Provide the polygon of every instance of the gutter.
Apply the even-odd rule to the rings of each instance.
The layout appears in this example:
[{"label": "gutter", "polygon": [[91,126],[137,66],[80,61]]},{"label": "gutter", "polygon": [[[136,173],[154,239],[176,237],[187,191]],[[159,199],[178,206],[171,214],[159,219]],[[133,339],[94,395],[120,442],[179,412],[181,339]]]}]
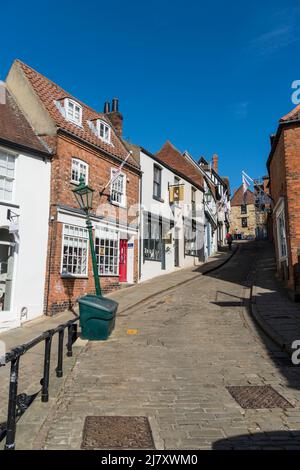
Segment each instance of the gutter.
[{"label": "gutter", "polygon": [[13,150],[17,150],[26,152],[36,156],[52,159],[53,155],[53,154],[46,151],[40,150],[35,149],[18,143],[6,140],[2,138],[0,138],[0,144],[9,148]]}]

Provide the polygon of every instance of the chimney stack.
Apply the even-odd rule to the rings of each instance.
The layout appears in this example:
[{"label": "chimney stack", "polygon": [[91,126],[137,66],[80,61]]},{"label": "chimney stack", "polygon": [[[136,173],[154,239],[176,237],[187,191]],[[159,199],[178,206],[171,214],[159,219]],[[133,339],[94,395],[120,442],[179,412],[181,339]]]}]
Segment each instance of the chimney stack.
[{"label": "chimney stack", "polygon": [[122,137],[122,133],[123,117],[121,113],[119,111],[119,102],[118,98],[114,98],[113,97],[112,102],[111,112],[109,111],[106,113],[115,130],[116,134],[120,137]]},{"label": "chimney stack", "polygon": [[212,166],[216,173],[218,173],[218,155],[216,154],[214,154],[212,158]]}]

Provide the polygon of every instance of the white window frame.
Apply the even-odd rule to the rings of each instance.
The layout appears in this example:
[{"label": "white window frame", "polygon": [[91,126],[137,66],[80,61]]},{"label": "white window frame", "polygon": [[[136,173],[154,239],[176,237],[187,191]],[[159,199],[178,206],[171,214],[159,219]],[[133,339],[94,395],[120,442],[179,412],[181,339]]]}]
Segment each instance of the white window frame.
[{"label": "white window frame", "polygon": [[11,180],[12,184],[11,199],[5,199],[4,197],[0,197],[0,201],[7,203],[13,203],[15,200],[15,183],[16,179],[17,159],[18,155],[13,152],[7,150],[3,148],[0,148],[0,153],[5,155],[14,159],[13,177],[10,177],[3,175],[0,174],[0,178],[3,176],[4,180]]},{"label": "white window frame", "polygon": [[198,257],[199,255],[197,233],[197,223],[195,219],[185,219],[184,226],[184,255],[187,256]]},{"label": "white window frame", "polygon": [[[84,278],[88,277],[88,270],[89,248],[89,239],[88,230],[84,227],[77,226],[72,224],[63,224],[62,238],[61,257],[61,269],[60,267],[61,276],[65,277],[69,277]],[[66,237],[71,238],[75,238],[78,240],[84,240],[86,247],[86,261],[85,272],[80,273],[71,273],[67,271],[63,271],[64,252],[65,242]],[[78,231],[79,233],[82,232],[82,236],[73,236],[69,234],[67,230],[69,228],[73,228],[74,232]],[[79,244],[77,242],[77,249]]]},{"label": "white window frame", "polygon": [[[277,237],[277,244],[278,248],[279,258],[280,261],[287,260],[288,258],[287,235],[286,237],[286,224],[285,211],[283,207],[276,215],[276,219]],[[281,242],[280,223],[280,219],[284,220],[283,221],[284,239],[285,250],[286,254],[282,256],[282,252],[281,247],[282,243]]]},{"label": "white window frame", "polygon": [[[81,165],[85,167],[86,171],[85,183],[86,185],[88,184],[89,174],[89,166],[87,163],[80,159],[75,157],[72,157],[71,166],[71,182],[78,185],[80,181],[79,182],[81,174],[80,171],[80,165]],[[74,179],[73,178],[73,163],[74,163],[79,165],[79,173],[78,180]]]},{"label": "white window frame", "polygon": [[[103,120],[99,119],[97,121],[97,134],[100,139],[105,142],[110,144],[111,142],[111,128],[107,122]],[[102,124],[107,130],[108,132],[108,136],[106,139],[105,137],[100,135],[100,128]]]},{"label": "white window frame", "polygon": [[[80,104],[73,100],[69,98],[65,98],[64,103],[65,112],[65,116],[66,120],[75,124],[81,127],[82,127],[82,107]],[[71,118],[68,114],[69,104],[71,104],[74,106],[74,110],[73,115]],[[78,107],[79,109],[79,117],[77,120],[75,117],[75,107]]]},{"label": "white window frame", "polygon": [[[99,276],[104,277],[119,277],[119,267],[120,245],[120,240],[119,231],[104,227],[99,227],[95,233],[95,246],[96,256],[98,271]],[[113,260],[112,266],[116,269],[111,273],[105,271],[105,267],[111,267],[110,260]],[[104,258],[104,265],[102,264],[104,267],[103,272],[100,268],[99,260],[100,256]],[[104,244],[98,244],[96,239],[104,240]],[[110,244],[111,241],[116,244],[116,247],[111,247]],[[104,249],[104,254],[100,254],[100,249]],[[107,255],[106,250],[110,250]],[[114,252],[111,255],[111,250]]]},{"label": "white window frame", "polygon": [[[126,207],[127,202],[126,191],[126,175],[124,172],[120,172],[118,176],[113,180],[114,173],[118,171],[116,168],[111,168],[111,175],[110,194],[110,200],[111,204],[116,205],[122,207]],[[113,200],[113,191],[116,191],[113,187],[114,184],[120,176],[123,178],[123,192],[121,197],[121,201],[119,201]]]}]

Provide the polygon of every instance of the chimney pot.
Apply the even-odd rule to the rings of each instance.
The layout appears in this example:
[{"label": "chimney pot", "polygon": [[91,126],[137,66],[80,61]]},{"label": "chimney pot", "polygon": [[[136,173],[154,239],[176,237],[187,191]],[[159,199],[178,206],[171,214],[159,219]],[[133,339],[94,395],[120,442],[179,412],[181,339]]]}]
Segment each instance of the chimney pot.
[{"label": "chimney pot", "polygon": [[118,98],[113,98],[112,101],[112,112],[118,112],[119,110],[119,102]]},{"label": "chimney pot", "polygon": [[216,154],[214,154],[212,158],[212,164],[213,168],[217,174],[218,172],[218,155]]},{"label": "chimney pot", "polygon": [[108,117],[110,120],[116,132],[119,137],[122,137],[123,115],[119,112],[119,102],[118,98],[113,98],[112,101],[112,108],[110,112],[108,113]]},{"label": "chimney pot", "polygon": [[104,113],[106,114],[110,112],[110,105],[109,101],[105,101],[104,106]]}]

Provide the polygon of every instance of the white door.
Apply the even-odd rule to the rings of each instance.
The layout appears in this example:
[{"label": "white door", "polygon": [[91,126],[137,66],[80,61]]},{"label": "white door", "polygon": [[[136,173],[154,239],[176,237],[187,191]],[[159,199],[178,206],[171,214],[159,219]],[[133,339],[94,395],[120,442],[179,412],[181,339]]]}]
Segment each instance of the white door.
[{"label": "white door", "polygon": [[0,332],[7,329],[17,326],[18,321],[16,313],[12,308],[12,299],[13,277],[14,269],[15,247],[14,239],[7,229],[1,227],[0,232]]}]

